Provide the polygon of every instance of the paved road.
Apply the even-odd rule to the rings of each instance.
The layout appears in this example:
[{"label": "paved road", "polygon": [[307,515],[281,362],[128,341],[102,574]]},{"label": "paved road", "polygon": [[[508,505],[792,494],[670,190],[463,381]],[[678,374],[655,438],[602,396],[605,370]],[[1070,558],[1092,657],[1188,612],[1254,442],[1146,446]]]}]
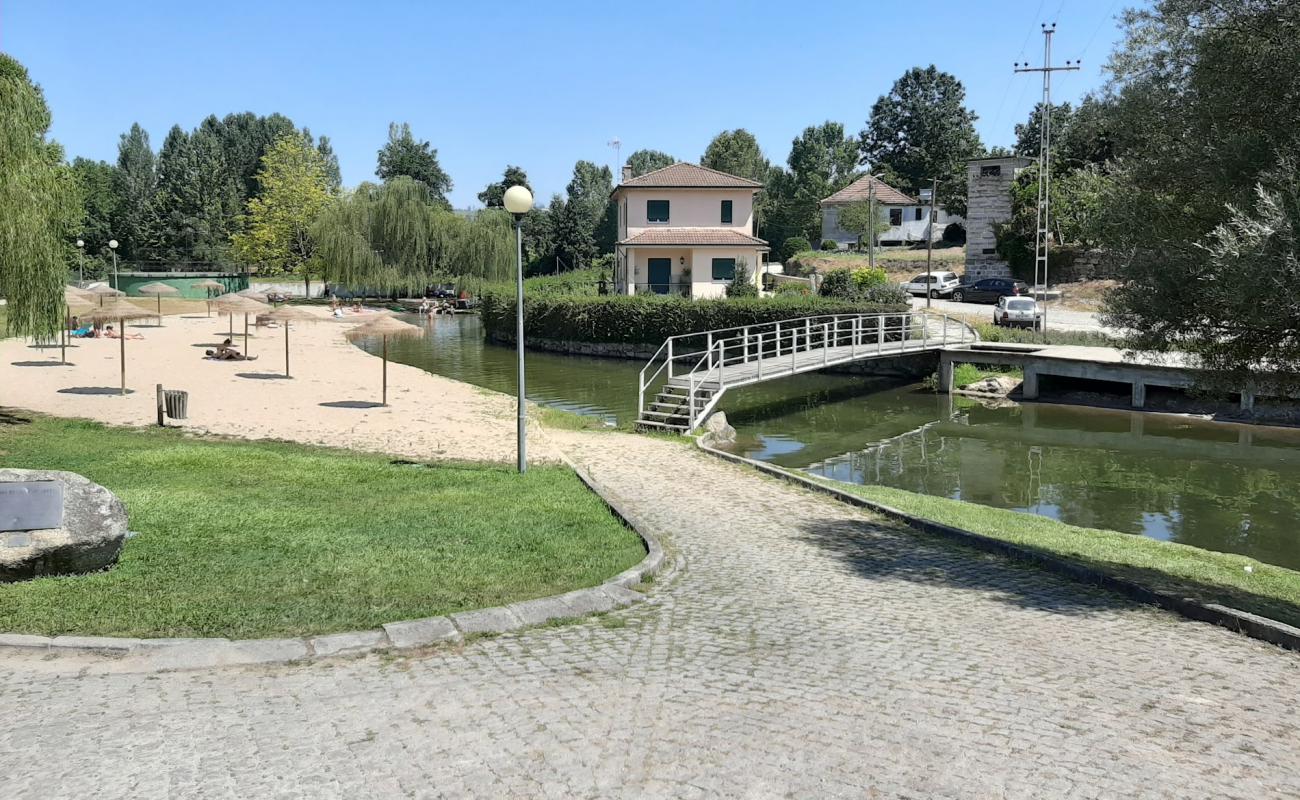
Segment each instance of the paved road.
[{"label": "paved road", "polygon": [[[1048,328],[1074,330],[1105,332],[1115,335],[1115,331],[1102,325],[1096,313],[1058,308],[1053,304],[1048,307]],[[941,312],[976,317],[981,321],[992,321],[992,304],[974,303],[961,303],[943,299],[935,299],[931,301],[933,309]],[[921,297],[913,297],[912,302],[914,308],[925,308],[927,299]]]},{"label": "paved road", "polygon": [[145,675],[112,673],[77,659],[10,656],[0,664],[0,798],[527,796],[546,797],[1189,797],[1258,798],[1300,796],[1300,720],[1294,715],[1300,657],[983,555],[964,552],[890,528],[852,509],[719,462],[671,442],[602,433],[572,439],[570,452],[650,520],[685,566],[653,590],[653,601],[601,620],[474,641],[462,649],[300,666]]}]

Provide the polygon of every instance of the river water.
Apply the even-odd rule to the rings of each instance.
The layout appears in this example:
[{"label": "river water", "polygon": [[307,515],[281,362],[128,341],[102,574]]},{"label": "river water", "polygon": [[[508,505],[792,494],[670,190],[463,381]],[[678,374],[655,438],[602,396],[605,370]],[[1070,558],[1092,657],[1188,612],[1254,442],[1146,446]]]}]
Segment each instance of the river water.
[{"label": "river water", "polygon": [[[992,408],[964,398],[940,396],[923,388],[850,376],[809,374],[728,393],[721,405],[738,432],[737,453],[841,481],[876,484],[1047,516],[1075,525],[1109,529],[1249,556],[1267,562],[1300,570],[1300,430],[1219,423],[1172,416],[1049,404],[1009,404]],[[529,352],[526,357],[530,400],[603,419],[610,424],[635,418],[638,362]],[[476,315],[409,320],[427,327],[426,338],[390,342],[390,359],[505,393],[515,392],[515,350],[485,343]],[[378,342],[362,342],[361,346],[377,351]]]}]

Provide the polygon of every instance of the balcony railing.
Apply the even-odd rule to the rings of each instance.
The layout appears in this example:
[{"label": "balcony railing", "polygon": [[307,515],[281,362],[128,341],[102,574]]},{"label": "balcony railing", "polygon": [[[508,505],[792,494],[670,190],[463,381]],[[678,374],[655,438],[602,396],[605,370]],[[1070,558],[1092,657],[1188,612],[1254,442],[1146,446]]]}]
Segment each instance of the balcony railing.
[{"label": "balcony railing", "polygon": [[655,295],[685,297],[689,298],[691,294],[691,283],[687,282],[661,282],[639,283],[634,284],[634,295]]}]

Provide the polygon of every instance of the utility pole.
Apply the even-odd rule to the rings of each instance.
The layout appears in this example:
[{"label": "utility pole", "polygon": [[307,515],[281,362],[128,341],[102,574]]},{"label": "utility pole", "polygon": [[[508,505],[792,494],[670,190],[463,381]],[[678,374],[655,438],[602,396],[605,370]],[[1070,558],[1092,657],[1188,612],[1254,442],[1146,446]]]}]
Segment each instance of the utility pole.
[{"label": "utility pole", "polygon": [[935,217],[935,199],[937,192],[938,177],[933,177],[932,182],[928,222],[926,230],[927,236],[927,257],[926,306],[928,311],[931,306],[931,301],[934,291],[932,283],[932,262],[933,228]]},{"label": "utility pole", "polygon": [[[1013,66],[1015,72],[1041,72],[1043,76],[1043,98],[1040,107],[1040,143],[1038,196],[1035,253],[1035,285],[1031,292],[1036,295],[1039,285],[1046,291],[1048,277],[1048,244],[1050,225],[1050,158],[1052,105],[1051,100],[1051,74],[1057,71],[1078,71],[1082,61],[1066,61],[1064,66],[1053,66],[1051,62],[1052,37],[1055,32],[1056,25],[1043,23],[1041,28],[1044,35],[1044,50],[1043,67],[1034,67],[1016,62]],[[1045,341],[1047,337],[1047,304],[1044,296],[1042,333]]]},{"label": "utility pole", "polygon": [[869,214],[870,220],[868,233],[869,239],[869,266],[873,271],[875,267],[876,218],[874,188],[874,176],[869,176],[868,191]]}]

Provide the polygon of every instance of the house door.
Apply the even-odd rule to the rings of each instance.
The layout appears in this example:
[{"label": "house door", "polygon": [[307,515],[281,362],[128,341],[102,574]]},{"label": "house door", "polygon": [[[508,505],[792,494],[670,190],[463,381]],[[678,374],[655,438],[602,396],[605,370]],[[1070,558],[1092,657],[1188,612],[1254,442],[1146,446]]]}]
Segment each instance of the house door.
[{"label": "house door", "polygon": [[672,260],[668,258],[650,258],[648,262],[648,279],[650,291],[657,294],[668,294],[670,289]]}]

